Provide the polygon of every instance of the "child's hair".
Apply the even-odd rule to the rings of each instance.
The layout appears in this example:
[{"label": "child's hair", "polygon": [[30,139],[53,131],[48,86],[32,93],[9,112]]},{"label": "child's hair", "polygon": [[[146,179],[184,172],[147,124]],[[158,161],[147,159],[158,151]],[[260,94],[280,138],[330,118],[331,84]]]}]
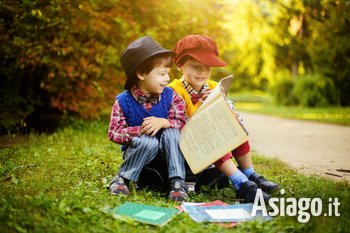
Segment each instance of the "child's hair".
[{"label": "child's hair", "polygon": [[188,55],[182,58],[177,62],[177,66],[183,66],[187,61],[192,60],[196,60],[194,58]]},{"label": "child's hair", "polygon": [[171,54],[167,53],[161,53],[163,54],[158,54],[151,57],[147,59],[143,62],[137,67],[137,73],[143,74],[147,74],[151,72],[154,68],[160,66],[161,64],[165,64],[165,67],[167,67],[171,68],[173,64],[173,58]]}]

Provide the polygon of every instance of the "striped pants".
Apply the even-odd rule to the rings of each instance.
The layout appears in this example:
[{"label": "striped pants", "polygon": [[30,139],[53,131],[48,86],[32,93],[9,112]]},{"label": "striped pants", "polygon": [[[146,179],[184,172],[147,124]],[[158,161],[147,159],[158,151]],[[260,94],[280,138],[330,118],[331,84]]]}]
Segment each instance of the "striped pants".
[{"label": "striped pants", "polygon": [[124,153],[124,160],[119,170],[118,175],[129,180],[133,181],[137,181],[141,172],[142,168],[149,163],[159,154],[165,156],[167,163],[169,178],[176,177],[180,177],[185,180],[185,171],[184,158],[180,150],[179,145],[179,141],[180,133],[178,129],[169,128],[164,130],[160,138],[143,135],[133,138],[131,144]]}]

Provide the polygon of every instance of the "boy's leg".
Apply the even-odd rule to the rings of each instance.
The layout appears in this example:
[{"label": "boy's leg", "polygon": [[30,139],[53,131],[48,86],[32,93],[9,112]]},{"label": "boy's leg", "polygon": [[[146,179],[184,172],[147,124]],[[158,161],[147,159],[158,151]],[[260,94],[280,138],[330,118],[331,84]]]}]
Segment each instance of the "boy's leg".
[{"label": "boy's leg", "polygon": [[238,164],[240,169],[245,176],[251,181],[255,182],[262,190],[266,192],[270,192],[278,189],[279,185],[276,183],[269,181],[262,176],[255,172],[253,165],[252,156],[251,158],[249,142],[247,141],[233,151],[232,152],[233,155]]},{"label": "boy's leg", "polygon": [[113,194],[123,194],[127,195],[130,193],[126,183],[124,179],[135,181],[137,181],[143,167],[154,159],[158,152],[158,148],[159,144],[157,138],[144,135],[136,138],[133,138],[132,143],[127,149],[124,154],[124,160],[120,168],[117,176],[112,179],[110,186],[110,192]]},{"label": "boy's leg", "polygon": [[185,182],[185,161],[179,146],[179,142],[180,132],[176,129],[168,128],[163,131],[160,141],[160,148],[165,156],[166,158],[168,170],[168,176],[170,180],[170,188],[169,199],[176,201],[182,201],[188,197],[187,192],[187,188]]},{"label": "boy's leg", "polygon": [[170,128],[169,128],[163,131],[160,141],[160,148],[165,156],[166,158],[168,169],[168,175],[169,179],[176,177],[178,177],[184,180],[185,178],[185,161],[179,146],[179,140],[180,134],[179,130]]},{"label": "boy's leg", "polygon": [[133,181],[137,181],[141,172],[143,167],[147,164],[151,162],[156,156],[158,152],[159,142],[157,138],[146,135],[143,135],[139,137],[133,138],[132,142],[125,152],[124,156],[124,160],[119,170],[118,175],[126,179]]},{"label": "boy's leg", "polygon": [[[233,162],[231,157],[226,156],[223,160],[225,160],[219,163],[216,163],[217,168],[228,177],[236,191],[237,197],[240,198],[244,199],[244,202],[250,203],[254,202],[258,187],[254,182],[248,180],[248,179],[237,167]],[[269,200],[270,196],[264,192],[262,192],[265,203]]]}]

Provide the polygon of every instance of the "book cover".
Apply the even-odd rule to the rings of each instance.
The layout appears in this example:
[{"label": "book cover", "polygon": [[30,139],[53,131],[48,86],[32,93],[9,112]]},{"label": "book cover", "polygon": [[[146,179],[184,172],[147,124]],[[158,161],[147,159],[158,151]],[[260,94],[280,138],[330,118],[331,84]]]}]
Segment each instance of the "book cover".
[{"label": "book cover", "polygon": [[170,208],[154,206],[147,205],[129,202],[127,202],[109,211],[113,214],[118,218],[124,220],[133,220],[153,225],[159,226],[163,226],[170,221],[173,217],[177,215],[180,211],[174,208]]},{"label": "book cover", "polygon": [[199,222],[235,222],[250,221],[256,219],[261,218],[265,220],[269,220],[272,218],[268,216],[263,216],[261,212],[258,211],[256,216],[251,215],[253,204],[249,203],[250,204],[245,204],[223,205],[212,205],[208,206],[194,205],[189,205],[185,207],[186,211],[194,221]]}]

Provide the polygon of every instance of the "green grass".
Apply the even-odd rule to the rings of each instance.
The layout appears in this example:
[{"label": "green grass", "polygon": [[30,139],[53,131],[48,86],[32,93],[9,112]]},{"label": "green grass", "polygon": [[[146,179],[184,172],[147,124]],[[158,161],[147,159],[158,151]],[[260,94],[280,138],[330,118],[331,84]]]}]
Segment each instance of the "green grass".
[{"label": "green grass", "polygon": [[350,107],[335,107],[313,108],[307,108],[296,106],[279,106],[272,103],[271,97],[266,94],[259,92],[249,93],[233,94],[229,97],[235,101],[235,106],[238,111],[244,111],[263,114],[272,115],[288,118],[320,122],[336,124],[341,125],[345,125],[350,126]]},{"label": "green grass", "polygon": [[[127,201],[166,207],[171,207],[176,204],[166,199],[166,193],[147,189],[139,190],[131,188],[132,195],[128,197],[121,197],[110,195],[106,188],[111,177],[117,172],[121,159],[119,146],[109,142],[106,135],[108,120],[97,122],[77,122],[51,135],[31,135],[17,145],[0,150],[0,180],[1,184],[0,195],[0,232],[130,232],[229,232],[233,231],[211,223],[196,223],[185,213],[181,213],[165,226],[160,228],[138,223],[129,223],[118,220],[103,211],[105,208],[118,206]],[[256,221],[239,224],[234,230],[236,232],[346,232],[350,225],[350,186],[344,182],[336,182],[313,176],[304,176],[291,169],[284,163],[275,159],[267,159],[259,155],[254,155],[255,168],[267,177],[276,181],[286,190],[286,194],[275,193],[276,197],[294,197],[298,198],[307,197],[320,197],[326,209],[329,198],[339,198],[341,217],[311,217],[310,222],[303,224],[298,222],[296,217],[276,217],[271,221],[266,222]],[[231,187],[220,190],[212,190],[204,189],[199,193],[191,195],[191,201],[206,202],[218,199],[228,203],[233,203],[235,195]]]}]

